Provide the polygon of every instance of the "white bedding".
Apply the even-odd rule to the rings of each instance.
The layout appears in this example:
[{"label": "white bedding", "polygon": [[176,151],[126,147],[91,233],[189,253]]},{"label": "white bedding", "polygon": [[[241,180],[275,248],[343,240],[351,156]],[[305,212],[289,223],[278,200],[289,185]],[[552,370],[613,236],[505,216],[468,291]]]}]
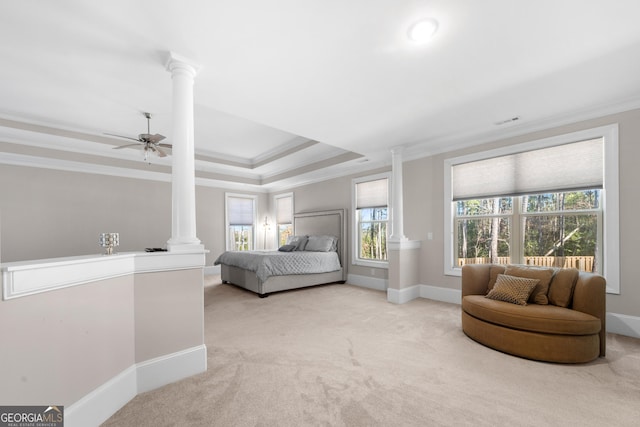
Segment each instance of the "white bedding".
[{"label": "white bedding", "polygon": [[220,255],[214,263],[216,265],[223,264],[249,270],[255,272],[259,280],[266,281],[270,276],[289,275],[323,273],[337,271],[341,269],[340,261],[337,252],[321,252],[299,251],[290,252],[268,251],[227,251]]}]

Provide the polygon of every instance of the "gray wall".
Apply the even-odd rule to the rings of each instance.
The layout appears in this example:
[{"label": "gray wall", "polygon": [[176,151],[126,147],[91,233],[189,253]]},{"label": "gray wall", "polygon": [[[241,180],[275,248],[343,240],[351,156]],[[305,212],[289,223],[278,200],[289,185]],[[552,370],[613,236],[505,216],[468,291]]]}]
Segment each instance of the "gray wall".
[{"label": "gray wall", "polygon": [[196,217],[197,237],[201,240],[205,247],[209,252],[206,256],[206,266],[212,266],[216,258],[225,251],[225,193],[242,194],[253,195],[257,196],[257,216],[256,239],[256,249],[261,249],[264,245],[264,230],[261,225],[264,221],[265,214],[272,218],[270,211],[270,198],[268,194],[252,192],[232,190],[228,190],[217,188],[198,186],[196,188]]},{"label": "gray wall", "polygon": [[[430,285],[456,289],[460,289],[460,277],[444,276],[444,235],[443,231],[444,217],[444,159],[498,147],[520,143],[615,123],[619,123],[620,233],[620,295],[607,295],[607,311],[632,316],[640,316],[640,287],[637,283],[637,273],[634,266],[640,240],[640,222],[637,218],[637,214],[640,210],[640,200],[637,196],[637,185],[640,181],[640,169],[637,164],[640,157],[640,110],[609,116],[481,145],[470,149],[460,150],[407,162],[403,164],[405,232],[408,238],[422,241],[420,283]],[[426,238],[428,232],[433,232],[434,239],[430,241]]]},{"label": "gray wall", "polygon": [[[429,285],[460,290],[460,277],[444,275],[444,159],[462,155],[615,123],[619,123],[620,236],[620,295],[607,295],[607,311],[632,316],[640,316],[640,288],[637,284],[636,272],[633,266],[640,242],[640,223],[637,219],[637,214],[640,210],[640,200],[637,196],[637,185],[640,181],[640,169],[637,165],[640,154],[640,110],[631,111],[488,143],[467,149],[458,150],[405,162],[403,166],[404,200],[404,233],[409,239],[421,241],[419,283]],[[383,171],[377,170],[365,174],[355,175],[299,187],[294,190],[296,211],[337,208],[351,208],[351,179],[359,176],[373,174]],[[375,269],[374,274],[367,268],[349,265],[349,273],[367,276],[388,277],[386,270]],[[428,232],[433,233],[433,240],[428,240]],[[349,224],[349,234],[353,231]]]},{"label": "gray wall", "polygon": [[[103,249],[98,244],[98,237],[101,232],[118,232],[120,236],[120,245],[116,252],[142,251],[146,247],[164,247],[171,236],[171,183],[39,168],[14,166],[0,164],[0,232],[1,262],[32,260],[102,253]],[[205,264],[211,266],[216,257],[224,251],[225,189],[197,186],[196,193],[197,236],[209,251]],[[269,207],[269,197],[265,194],[258,194],[258,218],[263,218]],[[263,240],[258,236],[258,248]]]},{"label": "gray wall", "polygon": [[101,232],[120,232],[120,245],[115,251],[121,252],[139,251],[147,247],[164,247],[171,234],[171,184],[160,182],[37,168],[0,165],[0,193],[2,262],[30,260],[101,253],[103,249],[98,244],[98,237]]},{"label": "gray wall", "polygon": [[58,402],[66,407],[73,404],[135,364],[203,345],[203,311],[196,308],[203,306],[202,268],[165,272],[132,274],[8,300],[0,300],[0,334],[2,338],[0,372],[2,383],[0,390],[0,403],[8,405],[23,405],[27,402]]},{"label": "gray wall", "polygon": [[[97,244],[98,234],[104,231],[118,231],[121,238],[120,251],[136,251],[148,246],[164,246],[170,237],[171,223],[170,184],[150,181],[23,167],[0,165],[0,196],[2,262],[102,252]],[[640,171],[636,164],[640,156],[640,109],[489,143],[471,148],[404,162],[404,232],[409,239],[422,241],[419,278],[421,284],[460,289],[460,277],[445,276],[443,266],[444,237],[443,232],[443,163],[445,158],[619,122],[620,176],[620,295],[608,295],[608,311],[640,317],[640,286],[636,285],[634,261],[640,241],[640,222],[636,218],[640,208],[640,200],[636,197]],[[196,187],[197,235],[210,252],[207,256],[207,266],[224,250],[224,190],[206,187]],[[386,168],[294,188],[295,212],[324,209],[345,208],[351,217],[351,178],[390,170]],[[349,265],[349,273],[387,279],[387,271]],[[271,195],[259,194],[259,223],[271,209]],[[258,247],[262,247],[262,236],[258,234]],[[429,232],[433,232],[433,240],[426,240]]]},{"label": "gray wall", "polygon": [[351,236],[353,232],[352,227],[352,217],[351,194],[352,179],[362,176],[366,176],[389,171],[391,168],[382,168],[351,176],[338,178],[299,187],[293,190],[294,196],[295,212],[298,213],[317,210],[336,209],[347,209],[348,214],[347,216],[348,240],[349,244],[348,253],[348,273],[383,279],[388,279],[388,273],[386,269],[382,269],[352,265],[351,260],[353,251],[352,240]]}]

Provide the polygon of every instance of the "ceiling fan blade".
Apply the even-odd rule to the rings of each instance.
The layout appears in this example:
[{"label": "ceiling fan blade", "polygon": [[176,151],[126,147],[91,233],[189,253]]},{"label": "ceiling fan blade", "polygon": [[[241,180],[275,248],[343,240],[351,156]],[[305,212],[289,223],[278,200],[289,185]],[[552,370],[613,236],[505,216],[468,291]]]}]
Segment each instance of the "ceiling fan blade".
[{"label": "ceiling fan blade", "polygon": [[156,143],[166,138],[165,137],[165,136],[158,134],[153,135],[151,134],[141,134],[138,136],[140,141],[155,143]]},{"label": "ceiling fan blade", "polygon": [[161,157],[166,157],[167,155],[168,154],[161,149],[162,148],[156,147],[155,148],[160,158]]},{"label": "ceiling fan blade", "polygon": [[119,149],[131,147],[139,147],[140,145],[139,141],[138,143],[134,144],[128,144],[126,145],[113,147],[113,149]]},{"label": "ceiling fan blade", "polygon": [[166,137],[162,135],[158,134],[154,134],[156,135],[147,135],[147,139],[148,141],[153,143],[156,144],[160,141],[165,139]]},{"label": "ceiling fan blade", "polygon": [[130,139],[131,140],[140,142],[140,140],[132,137],[124,136],[115,134],[107,133],[103,133],[106,135],[113,136],[126,139]]},{"label": "ceiling fan blade", "polygon": [[159,144],[155,144],[156,146],[161,147],[168,149],[172,149],[172,145],[171,144],[161,143]]}]

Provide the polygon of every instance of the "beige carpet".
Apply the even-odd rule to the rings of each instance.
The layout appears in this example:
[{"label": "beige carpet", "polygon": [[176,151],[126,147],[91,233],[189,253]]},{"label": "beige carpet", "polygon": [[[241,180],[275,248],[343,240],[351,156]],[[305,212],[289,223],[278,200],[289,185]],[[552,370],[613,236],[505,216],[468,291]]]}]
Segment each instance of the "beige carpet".
[{"label": "beige carpet", "polygon": [[138,396],[106,422],[105,426],[470,426],[640,426],[640,340],[608,334],[608,357],[583,365],[558,365],[525,360],[494,351],[472,341],[460,331],[460,306],[421,299],[402,305],[389,304],[384,293],[347,285],[330,285],[274,294],[265,299],[229,285],[209,283],[205,290],[205,340],[208,350],[208,368],[207,372]]}]

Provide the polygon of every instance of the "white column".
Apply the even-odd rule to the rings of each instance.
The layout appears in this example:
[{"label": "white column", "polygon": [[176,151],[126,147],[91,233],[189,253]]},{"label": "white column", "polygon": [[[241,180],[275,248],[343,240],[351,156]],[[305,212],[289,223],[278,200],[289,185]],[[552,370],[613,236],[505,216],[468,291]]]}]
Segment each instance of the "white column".
[{"label": "white column", "polygon": [[172,73],[172,115],[173,129],[171,141],[172,145],[172,235],[167,244],[168,251],[181,252],[204,251],[204,247],[196,236],[195,193],[194,131],[193,108],[194,110],[193,91],[194,78],[198,70],[198,67],[171,52],[166,69]]},{"label": "white column", "polygon": [[391,234],[388,240],[398,242],[408,240],[404,235],[403,224],[403,183],[402,178],[403,174],[402,165],[402,158],[403,148],[400,147],[391,149],[392,157],[392,183],[391,206]]}]

